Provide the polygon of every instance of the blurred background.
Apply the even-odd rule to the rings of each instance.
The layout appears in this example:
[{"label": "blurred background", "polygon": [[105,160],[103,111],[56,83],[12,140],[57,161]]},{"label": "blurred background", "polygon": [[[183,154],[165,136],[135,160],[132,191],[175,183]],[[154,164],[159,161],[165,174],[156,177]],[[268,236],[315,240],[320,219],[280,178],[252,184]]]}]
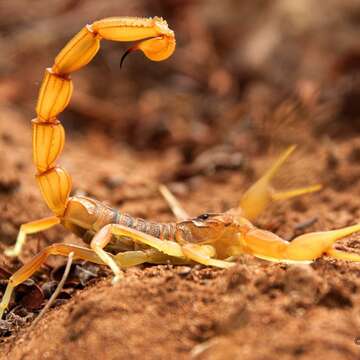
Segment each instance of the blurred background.
[{"label": "blurred background", "polygon": [[[124,184],[143,180],[170,183],[196,182],[198,177],[220,171],[244,169],[253,181],[258,171],[257,163],[268,163],[268,154],[291,143],[298,143],[307,155],[307,164],[295,161],[302,179],[309,182],[311,175],[326,174],[324,181],[336,190],[358,183],[358,171],[352,166],[360,161],[360,134],[360,5],[358,0],[330,0],[320,4],[315,0],[260,0],[248,1],[226,0],[131,0],[73,0],[49,1],[1,0],[0,5],[0,97],[2,182],[5,189],[24,185],[23,190],[34,188],[29,129],[43,72],[67,41],[87,23],[109,16],[163,16],[176,33],[177,49],[171,60],[159,63],[148,62],[139,52],[128,57],[121,71],[119,65],[120,59],[128,44],[102,41],[100,52],[91,64],[73,75],[75,91],[69,107],[60,117],[67,131],[67,144],[61,161],[75,177],[74,189],[110,200],[120,207],[129,195]],[[185,194],[187,189],[175,186],[176,192]],[[232,175],[225,173],[224,182]],[[339,170],[344,175],[339,182]],[[40,199],[36,190],[33,197]],[[311,172],[304,171],[310,165]]]},{"label": "blurred background", "polygon": [[[224,142],[240,148],[244,127],[255,126],[267,120],[273,122],[273,117],[287,117],[294,107],[299,106],[310,111],[316,130],[323,131],[325,126],[328,135],[343,136],[346,131],[359,131],[360,105],[359,101],[360,35],[360,3],[356,0],[330,0],[320,6],[316,0],[293,1],[289,0],[266,1],[167,0],[131,1],[52,0],[48,1],[2,0],[0,4],[0,38],[1,46],[0,69],[0,103],[9,103],[28,118],[33,117],[36,95],[45,67],[50,66],[57,53],[74,34],[85,24],[107,16],[163,16],[175,32],[177,39],[177,51],[169,61],[157,64],[144,60],[139,53],[130,57],[121,72],[118,61],[127,45],[103,41],[101,50],[93,63],[75,75],[75,92],[68,111],[61,117],[65,125],[72,128],[68,133],[91,131],[95,128],[105,132],[118,141],[124,141],[134,148],[140,149],[150,147],[156,149],[171,145],[182,146],[186,154],[195,146],[208,146]],[[333,105],[336,109],[323,108],[319,111],[319,105]]]}]

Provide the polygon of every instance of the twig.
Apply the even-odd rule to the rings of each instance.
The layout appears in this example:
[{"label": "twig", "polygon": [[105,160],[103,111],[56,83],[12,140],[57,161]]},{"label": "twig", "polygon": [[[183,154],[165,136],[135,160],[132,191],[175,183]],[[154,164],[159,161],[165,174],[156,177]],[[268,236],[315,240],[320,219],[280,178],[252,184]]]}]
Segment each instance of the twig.
[{"label": "twig", "polygon": [[52,295],[49,300],[41,311],[37,318],[34,320],[30,328],[31,329],[36,325],[46,312],[53,304],[59,294],[62,290],[70,271],[73,259],[74,253],[75,252],[71,252],[68,256],[68,258],[66,266],[62,277],[56,289]]},{"label": "twig", "polygon": [[294,229],[298,231],[302,231],[316,223],[318,220],[318,218],[316,217],[312,217],[314,218],[311,218],[295,225],[294,228]]},{"label": "twig", "polygon": [[166,201],[177,219],[180,220],[185,220],[190,218],[190,217],[187,213],[182,207],[178,201],[175,197],[166,186],[161,184],[159,187],[159,191]]}]

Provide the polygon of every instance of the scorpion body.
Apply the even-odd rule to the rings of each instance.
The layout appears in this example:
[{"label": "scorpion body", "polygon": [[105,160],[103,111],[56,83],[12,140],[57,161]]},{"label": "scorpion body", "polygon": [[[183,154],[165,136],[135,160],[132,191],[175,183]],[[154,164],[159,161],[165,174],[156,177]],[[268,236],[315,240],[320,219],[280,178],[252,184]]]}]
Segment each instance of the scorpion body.
[{"label": "scorpion body", "polygon": [[[65,227],[84,240],[84,242],[89,244],[97,232],[103,227],[110,224],[117,224],[152,236],[164,240],[176,240],[177,227],[176,223],[160,223],[152,222],[139,218],[134,217],[129,214],[120,212],[118,209],[112,208],[99,201],[83,196],[75,196],[70,199],[65,213],[61,222]],[[123,236],[114,237],[106,247],[106,250],[112,249],[123,250],[134,250],[135,244],[127,238]],[[85,217],[88,217],[86,222],[83,221]],[[87,216],[91,215],[92,219]]]},{"label": "scorpion body", "polygon": [[290,262],[309,262],[325,254],[337,258],[360,262],[360,255],[337,250],[333,246],[337,240],[360,230],[360,224],[337,230],[304,234],[289,242],[270,232],[258,228],[251,223],[271,202],[283,200],[319,190],[319,185],[286,191],[278,192],[271,187],[271,179],[294,150],[295,146],[289,147],[260,179],[244,193],[237,207],[224,213],[202,215],[192,218],[182,209],[170,192],[164,188],[162,192],[177,218],[176,222],[167,224],[153,223],[121,213],[96,200],[81,196],[71,196],[71,178],[65,169],[56,164],[65,143],[65,131],[57,117],[68,106],[73,90],[73,85],[70,74],[88,64],[100,49],[100,40],[126,41],[139,41],[124,54],[139,50],[152,61],[162,61],[171,56],[175,49],[175,35],[162,18],[115,17],[100,20],[86,26],[68,42],[56,57],[53,66],[45,71],[36,106],[36,117],[32,122],[33,161],[37,170],[36,179],[43,197],[54,216],[24,224],[20,228],[15,246],[6,250],[7,256],[18,256],[27,236],[60,224],[82,238],[90,247],[59,243],[46,247],[11,276],[0,304],[0,319],[8,306],[14,287],[26,280],[44,263],[49,255],[73,256],[78,258],[109,266],[114,274],[114,283],[122,278],[122,268],[143,263],[200,263],[204,265],[227,268],[235,264],[227,259],[246,253],[271,261]]}]

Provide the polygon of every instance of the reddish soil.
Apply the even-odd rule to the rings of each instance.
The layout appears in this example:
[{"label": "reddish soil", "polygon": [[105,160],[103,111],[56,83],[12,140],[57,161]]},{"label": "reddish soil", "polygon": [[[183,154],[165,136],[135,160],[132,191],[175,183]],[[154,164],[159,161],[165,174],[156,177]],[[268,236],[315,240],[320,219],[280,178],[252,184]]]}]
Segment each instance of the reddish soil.
[{"label": "reddish soil", "polygon": [[[360,222],[360,50],[358,42],[360,30],[360,8],[357,0],[332,0],[319,6],[317,1],[296,2],[290,1],[139,1],[89,1],[54,1],[50,8],[37,1],[27,10],[19,0],[0,4],[2,49],[0,63],[0,294],[5,287],[7,277],[46,245],[55,242],[81,243],[78,239],[60,227],[30,237],[19,260],[5,257],[2,250],[14,243],[20,224],[49,215],[49,211],[41,198],[33,176],[30,121],[42,72],[66,41],[85,23],[111,15],[157,15],[165,17],[177,34],[178,48],[172,59],[159,64],[147,62],[139,53],[129,56],[121,72],[118,65],[124,45],[104,42],[102,51],[92,64],[74,76],[75,90],[70,106],[60,117],[67,131],[67,142],[60,162],[73,176],[74,192],[92,196],[133,215],[159,221],[173,221],[173,216],[157,190],[158,183],[167,184],[191,214],[225,210],[236,205],[242,193],[261,173],[280,150],[292,143],[299,143],[299,150],[276,181],[277,188],[320,182],[324,184],[322,192],[272,206],[257,222],[258,226],[273,231],[289,240],[300,233],[341,227]],[[106,268],[78,263],[55,305],[33,329],[29,327],[55,286],[66,259],[54,258],[15,294],[10,311],[0,323],[0,359],[190,359],[355,359],[360,357],[360,265],[323,257],[310,265],[275,264],[243,255],[232,270],[219,270],[200,266],[146,265],[126,270],[124,280],[113,287],[110,272]],[[339,248],[360,253],[360,233],[339,242]]]}]

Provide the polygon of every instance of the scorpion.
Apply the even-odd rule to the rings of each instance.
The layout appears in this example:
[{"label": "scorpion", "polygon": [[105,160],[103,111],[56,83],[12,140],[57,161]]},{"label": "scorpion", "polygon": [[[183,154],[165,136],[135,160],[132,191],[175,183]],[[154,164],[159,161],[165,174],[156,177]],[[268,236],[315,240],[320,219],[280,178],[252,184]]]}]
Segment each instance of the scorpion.
[{"label": "scorpion", "polygon": [[53,215],[49,217],[21,225],[15,246],[6,250],[7,256],[18,256],[28,235],[40,232],[60,224],[83,239],[90,247],[61,243],[55,243],[44,248],[10,277],[0,305],[0,319],[8,307],[14,287],[31,277],[44,263],[49,255],[72,256],[95,263],[106,265],[112,270],[114,284],[123,277],[123,268],[143,263],[164,264],[189,264],[196,263],[225,269],[234,265],[233,257],[248,253],[262,259],[278,262],[310,262],[324,255],[343,260],[360,261],[360,254],[337,250],[334,246],[336,241],[360,230],[360,223],[337,230],[307,233],[299,236],[290,242],[269,231],[258,228],[252,223],[271,202],[288,199],[318,190],[322,187],[318,185],[277,192],[271,185],[272,178],[295,149],[294,145],[285,150],[267,172],[247,190],[241,198],[238,206],[223,213],[205,213],[194,218],[189,216],[166,187],[162,186],[161,191],[178,220],[172,223],[156,223],[133,217],[94,199],[83,196],[70,196],[72,182],[67,170],[55,164],[64,146],[65,135],[64,129],[57,117],[67,106],[72,95],[73,85],[70,74],[88,64],[98,52],[101,39],[136,43],[125,52],[121,62],[129,52],[139,50],[151,61],[163,61],[173,54],[176,44],[174,33],[163,18],[112,17],[96,21],[86,26],[69,41],[56,57],[52,67],[46,69],[40,88],[36,108],[36,117],[32,122],[32,137],[33,159],[37,172],[35,176],[43,198]]}]

